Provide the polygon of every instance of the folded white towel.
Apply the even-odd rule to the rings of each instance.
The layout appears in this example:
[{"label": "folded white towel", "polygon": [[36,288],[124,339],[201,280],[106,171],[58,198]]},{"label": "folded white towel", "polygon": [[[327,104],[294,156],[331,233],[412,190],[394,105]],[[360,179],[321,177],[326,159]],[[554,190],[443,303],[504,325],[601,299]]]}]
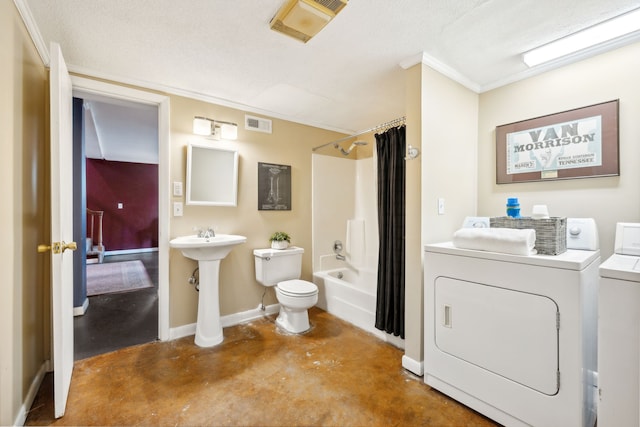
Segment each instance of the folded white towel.
[{"label": "folded white towel", "polygon": [[459,248],[487,251],[520,255],[531,255],[536,253],[535,247],[536,235],[534,229],[487,228],[464,228],[455,232],[453,238],[453,245]]}]

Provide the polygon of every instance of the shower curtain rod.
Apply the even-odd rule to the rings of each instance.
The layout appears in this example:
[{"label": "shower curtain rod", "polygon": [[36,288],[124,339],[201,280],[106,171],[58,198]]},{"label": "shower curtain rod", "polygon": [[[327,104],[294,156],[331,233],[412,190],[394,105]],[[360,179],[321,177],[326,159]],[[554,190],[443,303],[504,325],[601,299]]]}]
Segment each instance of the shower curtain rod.
[{"label": "shower curtain rod", "polygon": [[337,144],[355,137],[372,132],[393,127],[404,125],[407,117],[403,116],[376,126],[372,128],[358,132],[349,136],[341,138],[340,139],[323,144],[312,149],[312,152],[322,148],[332,144]]}]

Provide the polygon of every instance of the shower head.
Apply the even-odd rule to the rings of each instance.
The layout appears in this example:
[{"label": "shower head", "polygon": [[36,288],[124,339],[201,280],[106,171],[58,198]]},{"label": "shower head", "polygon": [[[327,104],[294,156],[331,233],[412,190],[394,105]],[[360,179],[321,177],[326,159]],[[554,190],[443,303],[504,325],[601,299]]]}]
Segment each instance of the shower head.
[{"label": "shower head", "polygon": [[359,146],[363,146],[369,144],[365,141],[354,141],[347,150],[345,150],[337,145],[336,143],[335,148],[339,148],[342,154],[346,156],[350,154],[354,147]]}]

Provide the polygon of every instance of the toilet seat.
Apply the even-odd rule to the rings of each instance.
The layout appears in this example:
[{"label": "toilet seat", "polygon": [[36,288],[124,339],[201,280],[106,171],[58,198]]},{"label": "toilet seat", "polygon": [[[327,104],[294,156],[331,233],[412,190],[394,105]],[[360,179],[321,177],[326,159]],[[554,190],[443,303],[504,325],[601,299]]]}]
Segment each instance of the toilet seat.
[{"label": "toilet seat", "polygon": [[292,297],[304,297],[316,295],[318,293],[318,289],[316,285],[310,282],[302,280],[296,279],[290,280],[283,281],[277,284],[278,290],[284,295]]}]

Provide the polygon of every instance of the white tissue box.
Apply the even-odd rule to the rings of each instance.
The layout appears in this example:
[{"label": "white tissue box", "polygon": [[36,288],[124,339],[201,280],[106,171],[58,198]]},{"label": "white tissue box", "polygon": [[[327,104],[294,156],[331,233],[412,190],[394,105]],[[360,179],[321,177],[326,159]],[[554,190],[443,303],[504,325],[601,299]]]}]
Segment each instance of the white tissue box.
[{"label": "white tissue box", "polygon": [[553,255],[557,255],[566,252],[566,225],[567,221],[566,217],[554,217],[542,219],[535,219],[528,217],[517,218],[507,217],[490,217],[490,227],[495,228],[534,229],[536,232],[536,239],[535,248],[538,254]]}]

